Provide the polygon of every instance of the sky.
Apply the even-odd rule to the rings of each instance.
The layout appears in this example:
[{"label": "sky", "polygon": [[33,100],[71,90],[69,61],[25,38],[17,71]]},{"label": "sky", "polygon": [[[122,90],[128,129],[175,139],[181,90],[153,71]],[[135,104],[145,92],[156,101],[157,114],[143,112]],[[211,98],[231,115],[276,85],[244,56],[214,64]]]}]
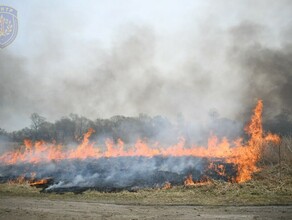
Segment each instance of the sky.
[{"label": "sky", "polygon": [[29,116],[35,111],[51,122],[71,113],[82,115],[92,119],[110,117],[116,115],[136,116],[141,113],[166,116],[173,119],[182,114],[186,120],[196,123],[206,123],[210,109],[216,109],[221,116],[240,121],[249,114],[257,99],[264,99],[267,117],[272,117],[292,108],[292,101],[289,94],[292,94],[292,52],[291,48],[292,30],[292,2],[287,0],[274,1],[270,0],[232,0],[216,1],[206,0],[198,1],[178,0],[142,1],[126,0],[122,1],[114,0],[32,1],[2,0],[0,4],[14,7],[18,12],[18,35],[13,43],[0,51],[0,127],[10,131],[22,128],[30,124]]}]

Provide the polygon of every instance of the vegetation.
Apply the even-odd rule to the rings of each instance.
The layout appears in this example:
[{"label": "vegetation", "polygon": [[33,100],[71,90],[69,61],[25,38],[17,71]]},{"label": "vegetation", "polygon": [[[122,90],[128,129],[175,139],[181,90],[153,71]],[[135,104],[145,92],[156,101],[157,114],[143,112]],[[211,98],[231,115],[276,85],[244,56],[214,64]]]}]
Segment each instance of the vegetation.
[{"label": "vegetation", "polygon": [[[157,139],[166,144],[171,143],[175,143],[179,137],[184,136],[187,141],[196,141],[207,140],[211,131],[219,137],[225,137],[233,139],[244,135],[242,125],[245,123],[241,123],[225,118],[221,118],[217,112],[214,110],[209,113],[210,119],[210,124],[205,129],[201,128],[198,135],[198,129],[193,129],[193,125],[187,124],[182,115],[178,115],[177,120],[174,124],[167,117],[159,116],[151,117],[145,114],[141,114],[137,117],[114,116],[108,119],[103,119],[99,118],[94,121],[82,116],[71,114],[58,120],[53,123],[48,121],[42,116],[36,113],[31,114],[31,126],[17,131],[8,132],[0,127],[0,141],[4,141],[17,144],[22,144],[24,139],[37,140],[43,140],[47,142],[53,142],[65,144],[78,141],[82,138],[82,136],[89,128],[93,128],[96,132],[90,137],[94,140],[98,139],[103,142],[105,138],[112,138],[115,143],[120,138],[126,143],[130,143],[139,139]],[[288,112],[277,116],[271,120],[265,120],[263,125],[265,131],[269,131],[284,136],[290,135],[292,131],[292,116]],[[197,135],[197,137],[192,136]]]},{"label": "vegetation", "polygon": [[85,132],[86,133],[89,128],[93,128],[95,131],[91,138],[99,137],[102,139],[106,137],[110,137],[116,142],[118,138],[122,138],[125,143],[141,137],[146,138],[153,138],[160,131],[170,129],[174,132],[176,128],[172,126],[170,122],[167,118],[160,116],[151,117],[143,114],[141,114],[137,117],[133,117],[115,116],[109,119],[97,119],[93,121],[84,117],[72,114],[68,117],[64,117],[54,123],[49,122],[43,117],[35,113],[31,115],[31,124],[30,128],[26,128],[16,131],[10,133],[5,131],[4,129],[0,129],[0,138],[13,142],[22,143],[24,139],[39,140],[43,140],[47,142],[55,142],[65,144],[80,140]]},{"label": "vegetation", "polygon": [[[282,143],[278,146],[268,146],[263,155],[260,162],[261,170],[253,175],[252,180],[244,183],[232,183],[212,180],[209,184],[205,185],[185,187],[186,186],[175,186],[168,189],[155,188],[153,189],[142,189],[135,192],[124,191],[115,193],[105,193],[94,191],[87,191],[81,194],[66,193],[62,194],[50,193],[40,193],[39,189],[32,187],[27,183],[22,184],[10,183],[0,184],[0,196],[25,196],[56,200],[70,200],[93,201],[122,204],[143,204],[147,205],[160,204],[165,204],[172,205],[176,204],[185,205],[278,205],[283,204],[288,205],[292,205],[292,150],[291,152],[292,141],[291,137],[282,138]],[[280,149],[280,155],[278,149]]]},{"label": "vegetation", "polygon": [[[292,136],[285,136],[281,138],[281,143],[277,145],[271,144],[263,148],[258,165],[261,169],[260,171],[255,173],[250,181],[242,183],[233,183],[211,180],[210,184],[202,185],[197,185],[188,187],[182,186],[175,186],[168,189],[155,188],[151,189],[142,189],[135,192],[124,191],[116,193],[105,193],[94,191],[87,191],[81,194],[66,193],[61,195],[53,193],[40,193],[39,189],[29,186],[29,184],[22,184],[10,183],[0,184],[0,196],[26,196],[49,199],[88,200],[111,203],[132,204],[172,204],[205,205],[258,205],[287,204],[292,205]],[[47,122],[45,119],[37,114],[33,114],[31,118],[32,121],[31,128],[26,128],[20,131],[9,133],[0,128],[0,134],[8,139],[15,141],[21,141],[25,138],[30,138],[34,140],[41,139],[48,141],[54,141],[65,143],[73,139],[78,140],[88,128],[93,128],[98,136],[109,135],[115,140],[120,137],[126,142],[133,138],[142,137],[151,138],[164,129],[172,129],[177,135],[182,129],[173,125],[165,118],[159,116],[152,118],[145,115],[141,115],[135,118],[131,117],[116,116],[109,119],[98,119],[94,122],[85,118],[75,115],[59,120],[54,123]]]},{"label": "vegetation", "polygon": [[65,193],[61,195],[53,193],[49,194],[45,193],[40,193],[38,189],[29,186],[29,184],[10,184],[8,183],[0,185],[0,196],[25,196],[50,199],[75,200],[86,200],[110,203],[127,204],[147,204],[151,205],[155,204],[208,205],[265,205],[288,204],[292,205],[292,183],[291,179],[292,171],[291,167],[285,166],[281,167],[282,178],[279,177],[279,166],[277,165],[262,170],[262,171],[255,175],[254,179],[248,182],[240,184],[215,181],[208,185],[188,187],[180,186],[167,189],[146,189],[133,192],[124,191],[116,193],[103,193],[95,191],[87,191],[82,194]]},{"label": "vegetation", "polygon": [[133,143],[140,139],[148,139],[161,142],[168,145],[176,143],[179,138],[183,136],[187,142],[200,141],[201,145],[202,140],[207,141],[211,131],[219,137],[227,137],[232,139],[238,137],[239,131],[243,130],[238,122],[229,119],[210,116],[210,124],[208,128],[202,129],[198,133],[198,129],[184,121],[184,118],[180,115],[178,115],[176,122],[171,122],[168,118],[161,116],[157,116],[151,117],[145,114],[141,114],[137,117],[114,116],[108,119],[101,119],[99,118],[94,121],[84,117],[75,114],[71,114],[58,120],[53,123],[49,122],[43,117],[36,113],[33,113],[30,118],[31,120],[31,126],[17,131],[8,132],[0,128],[0,142],[4,140],[7,146],[9,142],[10,148],[16,147],[22,144],[24,139],[29,139],[33,141],[42,140],[48,143],[55,143],[65,145],[74,142],[78,142],[83,138],[83,134],[87,132],[89,128],[93,128],[94,132],[89,139],[96,141],[97,140],[103,143],[107,137],[111,139],[117,144],[118,139],[122,139],[124,143]]}]

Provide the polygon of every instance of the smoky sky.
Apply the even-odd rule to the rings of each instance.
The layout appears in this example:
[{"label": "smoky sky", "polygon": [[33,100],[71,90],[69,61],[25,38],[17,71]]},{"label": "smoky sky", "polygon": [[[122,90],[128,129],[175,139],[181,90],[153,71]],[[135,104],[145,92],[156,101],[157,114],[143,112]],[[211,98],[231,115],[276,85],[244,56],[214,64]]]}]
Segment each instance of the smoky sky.
[{"label": "smoky sky", "polygon": [[[14,3],[13,7],[18,9],[20,30],[14,43],[0,51],[0,127],[9,130],[19,129],[29,125],[29,115],[35,111],[49,120],[55,120],[72,112],[94,119],[98,117],[104,118],[116,115],[136,116],[140,113],[165,116],[172,118],[182,115],[189,121],[196,123],[206,123],[210,109],[216,109],[220,116],[242,121],[249,114],[257,99],[264,99],[266,117],[271,117],[292,108],[292,41],[292,5],[290,1],[225,1],[218,3],[208,1],[187,10],[182,1],[158,2],[150,1],[141,5],[126,0],[125,6],[104,6],[105,3],[89,1],[85,8],[77,1],[51,5],[30,0],[30,10],[26,13],[26,8],[20,3]],[[109,19],[99,20],[99,14],[106,14]],[[143,15],[133,14],[133,10]],[[141,12],[144,6],[146,13]],[[98,7],[103,9],[94,11]],[[113,22],[117,23],[112,27]]]}]

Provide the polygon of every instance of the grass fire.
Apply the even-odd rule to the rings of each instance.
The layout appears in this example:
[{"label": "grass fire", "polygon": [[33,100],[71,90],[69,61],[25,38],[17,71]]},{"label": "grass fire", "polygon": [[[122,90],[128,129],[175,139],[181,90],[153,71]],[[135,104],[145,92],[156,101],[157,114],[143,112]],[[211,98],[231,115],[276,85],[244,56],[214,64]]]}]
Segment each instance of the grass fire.
[{"label": "grass fire", "polygon": [[103,220],[178,219],[288,219],[292,218],[292,0],[243,0],[239,1],[185,0],[157,1],[153,0],[47,1],[5,1],[0,4],[0,220],[30,220],[34,219],[53,220],[99,219]]},{"label": "grass fire", "polygon": [[82,142],[76,147],[68,150],[68,146],[50,144],[43,141],[24,140],[24,145],[18,149],[6,152],[0,156],[1,162],[1,182],[5,182],[29,180],[31,186],[43,187],[42,192],[78,192],[90,189],[109,192],[125,190],[131,191],[146,188],[170,188],[170,186],[194,186],[210,184],[212,180],[219,180],[234,183],[241,183],[251,180],[254,173],[260,171],[258,164],[267,145],[279,145],[280,137],[274,134],[264,132],[262,126],[262,119],[263,103],[260,99],[253,111],[250,121],[245,127],[245,131],[248,136],[247,141],[240,138],[229,140],[224,137],[220,139],[214,135],[209,137],[207,146],[198,146],[194,144],[187,144],[182,136],[177,143],[166,147],[158,143],[154,147],[142,140],[137,140],[134,146],[126,146],[120,138],[116,144],[108,138],[105,143],[105,150],[89,140],[94,130],[90,129],[84,134]]}]

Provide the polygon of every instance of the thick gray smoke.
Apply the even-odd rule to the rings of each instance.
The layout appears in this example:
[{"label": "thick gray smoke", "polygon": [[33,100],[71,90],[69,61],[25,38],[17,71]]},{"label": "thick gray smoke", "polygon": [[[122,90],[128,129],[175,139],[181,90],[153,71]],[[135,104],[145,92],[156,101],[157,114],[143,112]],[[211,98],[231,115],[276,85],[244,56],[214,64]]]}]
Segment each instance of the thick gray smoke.
[{"label": "thick gray smoke", "polygon": [[292,69],[292,56],[291,25],[289,32],[281,33],[282,41],[275,47],[269,45],[269,42],[262,42],[261,39],[267,37],[273,33],[265,27],[257,24],[247,22],[243,22],[231,30],[234,44],[229,52],[230,60],[234,62],[236,71],[239,71],[239,75],[243,80],[242,88],[240,88],[244,93],[246,95],[243,100],[246,106],[251,106],[253,101],[250,97],[263,99],[265,106],[265,110],[270,116],[274,116],[283,112],[291,109],[292,105]]},{"label": "thick gray smoke", "polygon": [[[103,38],[98,28],[101,24],[94,12],[96,8],[93,2],[86,6],[74,8],[75,2],[70,5],[54,5],[54,12],[42,9],[39,3],[34,2],[30,7],[37,9],[28,16],[22,4],[15,5],[21,16],[19,21],[21,29],[14,45],[0,51],[0,127],[10,130],[22,128],[29,125],[29,114],[37,112],[52,121],[73,112],[94,119],[98,117],[104,118],[116,115],[137,116],[140,112],[152,115],[163,115],[173,119],[182,114],[186,121],[193,123],[195,127],[208,124],[210,109],[215,109],[223,117],[245,122],[257,99],[263,99],[266,106],[266,117],[271,118],[292,107],[292,78],[291,15],[292,7],[291,1],[249,1],[217,3],[205,1],[190,11],[180,5],[180,0],[171,4],[152,2],[144,9],[151,11],[153,5],[162,4],[157,6],[163,17],[160,23],[159,11],[152,21],[146,12],[144,20],[133,17],[125,20]],[[174,23],[171,15],[165,12],[180,8],[177,13],[188,16],[177,17],[181,23]],[[136,10],[144,6],[130,5]],[[89,20],[85,15],[92,14]],[[103,20],[103,25],[107,25],[107,21]],[[241,126],[235,125],[236,131]]]}]

